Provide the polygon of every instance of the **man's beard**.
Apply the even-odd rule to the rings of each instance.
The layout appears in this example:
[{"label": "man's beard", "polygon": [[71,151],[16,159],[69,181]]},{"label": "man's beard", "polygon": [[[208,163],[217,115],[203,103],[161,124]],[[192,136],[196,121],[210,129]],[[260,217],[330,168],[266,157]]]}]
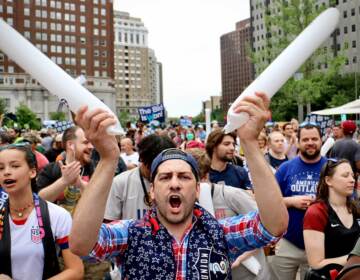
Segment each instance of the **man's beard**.
[{"label": "man's beard", "polygon": [[219,159],[224,162],[231,162],[234,156],[230,157],[226,155],[223,156],[219,158]]},{"label": "man's beard", "polygon": [[301,155],[306,159],[308,160],[312,160],[316,159],[319,155],[320,153],[320,149],[317,149],[314,154],[308,154],[306,150],[302,151],[300,151]]}]

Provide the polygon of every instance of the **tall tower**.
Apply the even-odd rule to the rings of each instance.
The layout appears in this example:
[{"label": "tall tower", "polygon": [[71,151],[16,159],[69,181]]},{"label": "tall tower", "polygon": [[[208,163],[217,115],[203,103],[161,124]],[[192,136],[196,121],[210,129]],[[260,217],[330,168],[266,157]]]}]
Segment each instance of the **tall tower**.
[{"label": "tall tower", "polygon": [[157,103],[158,99],[160,84],[160,75],[158,72],[156,55],[154,51],[148,47],[148,31],[142,22],[140,18],[131,17],[129,13],[116,11],[114,13],[114,23],[115,39],[114,43],[115,53],[114,63],[115,67],[116,107],[117,112],[125,111],[132,117],[138,119],[138,107],[147,106]]},{"label": "tall tower", "polygon": [[[112,0],[79,1],[51,0],[19,0],[15,1],[0,1],[0,17],[6,21],[69,74],[75,78],[81,74],[85,76],[87,81],[84,85],[88,89],[113,110],[115,111],[115,101],[113,49],[114,44],[113,21],[113,5]],[[5,98],[8,105],[8,110],[14,112],[16,107],[21,103],[25,104],[42,119],[48,119],[50,113],[57,111],[59,100],[45,89],[39,83],[12,61],[4,54],[0,52],[0,97]]]},{"label": "tall tower", "polygon": [[222,35],[220,40],[221,42],[221,65],[222,87],[222,110],[227,111],[231,104],[250,83],[253,79],[253,67],[247,55],[248,48],[250,47],[251,34],[250,29],[250,20],[246,19],[237,23],[235,31]]}]

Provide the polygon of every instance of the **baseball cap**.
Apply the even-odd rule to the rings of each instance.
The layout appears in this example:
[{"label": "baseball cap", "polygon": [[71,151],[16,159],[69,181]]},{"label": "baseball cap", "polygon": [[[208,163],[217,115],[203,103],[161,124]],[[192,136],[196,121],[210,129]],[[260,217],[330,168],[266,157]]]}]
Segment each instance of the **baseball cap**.
[{"label": "baseball cap", "polygon": [[344,134],[353,134],[355,132],[357,127],[356,126],[355,122],[351,120],[346,120],[341,123],[341,126],[343,130]]},{"label": "baseball cap", "polygon": [[198,165],[195,159],[191,155],[184,152],[179,149],[175,148],[171,148],[163,151],[154,159],[151,165],[151,180],[154,181],[155,176],[156,176],[159,165],[168,160],[172,160],[177,159],[182,160],[188,163],[191,167],[191,169],[196,178],[197,182],[199,179],[199,170]]}]

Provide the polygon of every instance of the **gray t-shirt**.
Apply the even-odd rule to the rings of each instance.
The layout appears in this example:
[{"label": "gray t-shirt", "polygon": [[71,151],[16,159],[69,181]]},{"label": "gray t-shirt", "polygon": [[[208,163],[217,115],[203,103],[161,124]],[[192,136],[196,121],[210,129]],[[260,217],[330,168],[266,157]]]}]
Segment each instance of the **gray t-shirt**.
[{"label": "gray t-shirt", "polygon": [[[240,214],[246,214],[251,211],[257,210],[257,205],[255,201],[251,195],[245,190],[221,184],[213,184],[214,188],[213,199],[213,204],[216,218],[219,219],[234,216]],[[242,264],[232,270],[232,279],[253,280],[270,280],[274,279],[272,273],[268,264],[263,250],[258,248],[258,252],[254,256],[259,262],[261,266],[261,270],[257,276],[253,274],[246,268]]]},{"label": "gray t-shirt", "polygon": [[[144,202],[144,193],[140,178],[140,171],[139,167],[126,171],[118,175],[114,178],[108,198],[106,206],[104,218],[108,220],[133,219],[141,219],[149,208]],[[144,177],[144,183],[148,192],[150,187],[150,182]]]}]

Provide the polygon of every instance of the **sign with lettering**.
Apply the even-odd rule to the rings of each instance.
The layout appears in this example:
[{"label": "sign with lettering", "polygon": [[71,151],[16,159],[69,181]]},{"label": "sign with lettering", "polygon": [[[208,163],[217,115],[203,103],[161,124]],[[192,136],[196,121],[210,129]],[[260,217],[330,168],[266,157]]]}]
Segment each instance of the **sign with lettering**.
[{"label": "sign with lettering", "polygon": [[154,105],[145,107],[139,107],[138,110],[141,122],[148,123],[149,123],[155,120],[159,121],[161,123],[165,122],[165,109],[162,103]]}]

